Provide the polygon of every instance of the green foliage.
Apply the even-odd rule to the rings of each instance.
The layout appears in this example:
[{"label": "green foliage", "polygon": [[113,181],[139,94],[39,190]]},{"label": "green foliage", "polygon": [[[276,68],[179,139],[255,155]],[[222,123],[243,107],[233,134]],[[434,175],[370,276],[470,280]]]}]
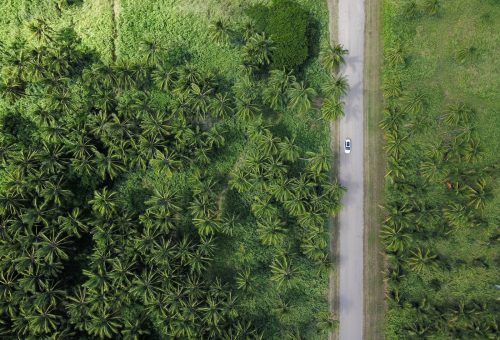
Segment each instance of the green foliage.
[{"label": "green foliage", "polygon": [[331,73],[335,73],[338,69],[339,66],[345,63],[344,56],[349,52],[340,44],[335,44],[337,45],[327,47],[329,49],[323,50],[320,54],[320,59],[325,68]]},{"label": "green foliage", "polygon": [[249,11],[249,16],[255,21],[257,30],[264,31],[276,43],[276,48],[272,58],[272,68],[292,70],[302,65],[306,60],[309,54],[308,47],[309,30],[311,22],[309,13],[300,5],[294,1],[288,0],[274,1],[269,7],[260,5],[252,7]]},{"label": "green foliage", "polygon": [[[295,74],[274,72],[270,78],[263,66],[263,79],[246,78],[244,86],[218,72],[202,69],[182,58],[162,58],[167,52],[163,41],[147,37],[138,47],[140,58],[114,63],[86,48],[72,30],[37,19],[24,34],[32,38],[7,44],[0,57],[1,74],[9,74],[0,90],[3,125],[0,141],[0,295],[1,332],[11,337],[42,338],[51,336],[117,338],[138,336],[189,338],[279,338],[293,326],[311,338],[323,332],[317,327],[312,311],[326,309],[324,259],[327,246],[322,237],[329,214],[337,212],[342,189],[328,182],[330,161],[325,152],[315,152],[323,128],[308,129],[313,119],[306,117],[315,95],[305,79],[297,82]],[[250,51],[266,66],[272,55],[264,35],[256,32],[238,54]],[[295,311],[274,311],[270,306],[281,300],[281,294],[288,294],[300,304]],[[288,104],[305,115],[298,123],[287,108]],[[288,248],[298,250],[283,260],[282,254]],[[279,322],[269,322],[272,313],[280,313]],[[37,56],[28,60],[24,55]]]},{"label": "green foliage", "polygon": [[[497,78],[485,75],[472,76],[499,65],[478,57],[483,54],[492,56],[498,53],[498,47],[491,43],[498,36],[492,23],[476,26],[470,24],[484,12],[500,14],[498,7],[483,1],[459,1],[453,4],[439,1],[410,1],[401,2],[386,0],[384,9],[384,35],[385,49],[384,90],[385,106],[384,119],[379,123],[385,134],[387,158],[385,219],[380,236],[389,259],[386,274],[388,305],[386,338],[495,338],[498,328],[498,306],[494,301],[497,293],[495,287],[498,275],[496,249],[498,245],[496,234],[499,216],[498,205],[498,156],[495,150],[499,124],[489,125],[498,119],[498,93],[494,89],[499,86]],[[442,39],[446,34],[455,34],[462,37],[459,42]],[[489,145],[487,149],[482,147],[486,141]]]}]

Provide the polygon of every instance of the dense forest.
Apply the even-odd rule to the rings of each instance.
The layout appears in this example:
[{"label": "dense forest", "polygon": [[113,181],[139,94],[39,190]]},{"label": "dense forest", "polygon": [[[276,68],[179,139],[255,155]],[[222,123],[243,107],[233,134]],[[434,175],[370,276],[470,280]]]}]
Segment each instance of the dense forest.
[{"label": "dense forest", "polygon": [[388,307],[385,329],[387,339],[497,339],[500,308],[498,301],[499,258],[498,163],[498,123],[499,114],[498,97],[498,77],[486,70],[494,63],[498,64],[498,43],[498,24],[490,20],[500,14],[500,7],[492,1],[389,1],[385,2],[384,17],[385,56],[384,83],[385,113],[380,126],[385,133],[387,159],[385,219],[380,235],[387,254],[386,288]]},{"label": "dense forest", "polygon": [[[127,338],[206,338],[229,339],[318,337],[337,323],[326,309],[316,309],[318,294],[326,307],[324,292],[309,291],[314,280],[327,280],[329,270],[327,218],[338,211],[342,188],[330,178],[331,157],[326,147],[313,150],[296,142],[283,122],[286,115],[324,123],[343,114],[339,97],[348,87],[343,77],[333,77],[325,89],[332,91],[319,111],[318,95],[297,66],[306,62],[304,57],[296,63],[284,57],[273,63],[277,48],[287,54],[283,41],[274,42],[266,31],[269,26],[249,23],[229,27],[223,20],[214,20],[208,29],[214,45],[230,44],[241,52],[241,77],[235,81],[214,70],[201,69],[184,54],[167,48],[155,39],[144,39],[139,48],[143,59],[136,62],[103,60],[101,55],[84,45],[72,27],[55,27],[41,16],[30,21],[20,35],[6,41],[0,48],[1,85],[0,120],[0,335],[5,338]],[[322,53],[322,61],[333,70],[342,60],[343,48],[336,46]],[[298,5],[290,15],[309,21]]]}]

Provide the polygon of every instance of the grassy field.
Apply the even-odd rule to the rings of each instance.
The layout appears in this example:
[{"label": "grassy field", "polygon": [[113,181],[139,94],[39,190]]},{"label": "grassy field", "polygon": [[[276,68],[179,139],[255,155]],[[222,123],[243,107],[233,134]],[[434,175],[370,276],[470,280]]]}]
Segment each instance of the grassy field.
[{"label": "grassy field", "polygon": [[101,0],[87,1],[83,3],[61,7],[56,6],[55,2],[50,0],[29,1],[23,0],[10,0],[0,2],[0,34],[7,40],[18,35],[24,23],[36,18],[43,18],[49,21],[54,28],[61,27],[69,25],[74,27],[85,45],[99,52],[103,59],[109,62],[111,58],[112,17],[111,4],[110,0]]},{"label": "grassy field", "polygon": [[[384,46],[386,58],[384,69],[385,94],[392,98],[387,106],[403,112],[402,124],[398,126],[401,146],[405,157],[390,164],[391,177],[397,184],[386,182],[387,194],[392,196],[392,204],[406,202],[397,215],[391,212],[393,221],[401,216],[401,221],[412,220],[407,228],[411,240],[408,249],[425,248],[436,254],[433,259],[425,259],[425,267],[415,267],[419,256],[414,249],[410,255],[394,251],[390,255],[396,258],[389,274],[394,285],[390,292],[391,300],[386,323],[386,338],[395,339],[405,335],[448,337],[468,337],[486,338],[492,334],[497,317],[493,301],[497,295],[493,286],[499,274],[497,263],[498,226],[500,219],[500,196],[497,166],[500,161],[500,76],[500,34],[500,7],[498,1],[463,0],[438,2],[442,5],[436,8],[426,7],[424,1],[417,1],[417,7],[409,7],[410,2],[384,0]],[[452,125],[446,119],[450,106],[462,102],[474,110],[471,121]],[[452,222],[458,213],[446,215],[449,205],[462,206],[470,217],[466,228],[451,228]],[[479,141],[479,148],[474,150],[474,160],[466,161],[459,154],[469,152],[458,140],[460,131],[465,131],[474,142]],[[486,204],[480,208],[469,201],[478,179],[487,181],[482,198]],[[424,170],[431,163],[430,159],[441,152],[445,153],[444,161],[439,163],[434,174]],[[451,317],[460,304],[466,310],[457,320]],[[470,309],[477,305],[476,316],[471,316]],[[471,169],[470,175],[453,175]],[[399,89],[395,80],[401,81]],[[410,265],[403,263],[409,258]]]},{"label": "grassy field", "polygon": [[[239,75],[238,65],[241,58],[237,49],[230,46],[218,46],[210,42],[208,30],[209,23],[218,19],[226,19],[234,26],[245,19],[247,9],[254,4],[271,3],[271,1],[215,0],[202,1],[168,0],[153,1],[121,0],[120,5],[119,31],[120,35],[118,57],[127,60],[136,60],[141,57],[140,51],[137,47],[144,38],[160,40],[164,48],[182,50],[189,53],[193,63],[207,69],[218,69],[226,76],[236,79]],[[326,4],[322,1],[314,1],[300,0],[299,2],[308,10],[319,23],[320,29],[320,44],[325,47],[328,42],[327,19]],[[317,89],[325,75],[316,59],[312,61],[305,71],[310,80]]]},{"label": "grassy field", "polygon": [[[468,103],[477,110],[476,128],[481,139],[485,162],[500,163],[500,90],[500,60],[498,56],[500,52],[500,20],[500,6],[497,1],[472,1],[460,0],[451,2],[443,2],[443,9],[437,17],[423,17],[410,23],[411,36],[403,47],[405,54],[409,56],[409,66],[402,81],[408,84],[408,89],[418,89],[424,92],[428,103],[424,119],[433,119],[443,113],[449,103],[460,101]],[[485,214],[491,221],[500,219],[500,186],[494,185],[494,199],[488,203]],[[395,2],[386,0],[385,22],[391,22],[397,6]],[[472,47],[476,51],[463,62],[459,61],[459,52]],[[386,44],[390,45],[395,37],[393,32],[387,32],[390,28],[386,27]],[[423,139],[431,139],[434,133],[432,129]]]}]

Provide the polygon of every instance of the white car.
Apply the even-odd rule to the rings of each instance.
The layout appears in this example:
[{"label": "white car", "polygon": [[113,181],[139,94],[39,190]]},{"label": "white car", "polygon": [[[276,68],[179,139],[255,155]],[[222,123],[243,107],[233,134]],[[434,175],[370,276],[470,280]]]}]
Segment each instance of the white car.
[{"label": "white car", "polygon": [[352,143],[351,145],[351,139],[347,138],[346,140],[345,138],[344,146],[344,150],[345,154],[350,154],[351,152]]}]

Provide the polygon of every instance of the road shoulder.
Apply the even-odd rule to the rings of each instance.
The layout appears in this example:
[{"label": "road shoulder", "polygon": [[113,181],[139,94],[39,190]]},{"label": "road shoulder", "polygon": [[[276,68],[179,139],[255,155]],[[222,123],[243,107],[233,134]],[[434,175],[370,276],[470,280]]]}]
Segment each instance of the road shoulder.
[{"label": "road shoulder", "polygon": [[364,231],[364,331],[365,339],[384,339],[384,334],[383,330],[385,310],[385,290],[383,280],[384,259],[379,237],[380,228],[382,221],[382,213],[380,206],[383,201],[385,165],[382,130],[377,126],[383,115],[383,105],[381,70],[382,64],[382,29],[381,25],[382,5],[382,0],[365,0],[366,12],[365,39],[365,55],[364,92],[365,104],[364,108],[365,120],[365,147],[364,174],[365,180],[364,217],[365,224]]}]

